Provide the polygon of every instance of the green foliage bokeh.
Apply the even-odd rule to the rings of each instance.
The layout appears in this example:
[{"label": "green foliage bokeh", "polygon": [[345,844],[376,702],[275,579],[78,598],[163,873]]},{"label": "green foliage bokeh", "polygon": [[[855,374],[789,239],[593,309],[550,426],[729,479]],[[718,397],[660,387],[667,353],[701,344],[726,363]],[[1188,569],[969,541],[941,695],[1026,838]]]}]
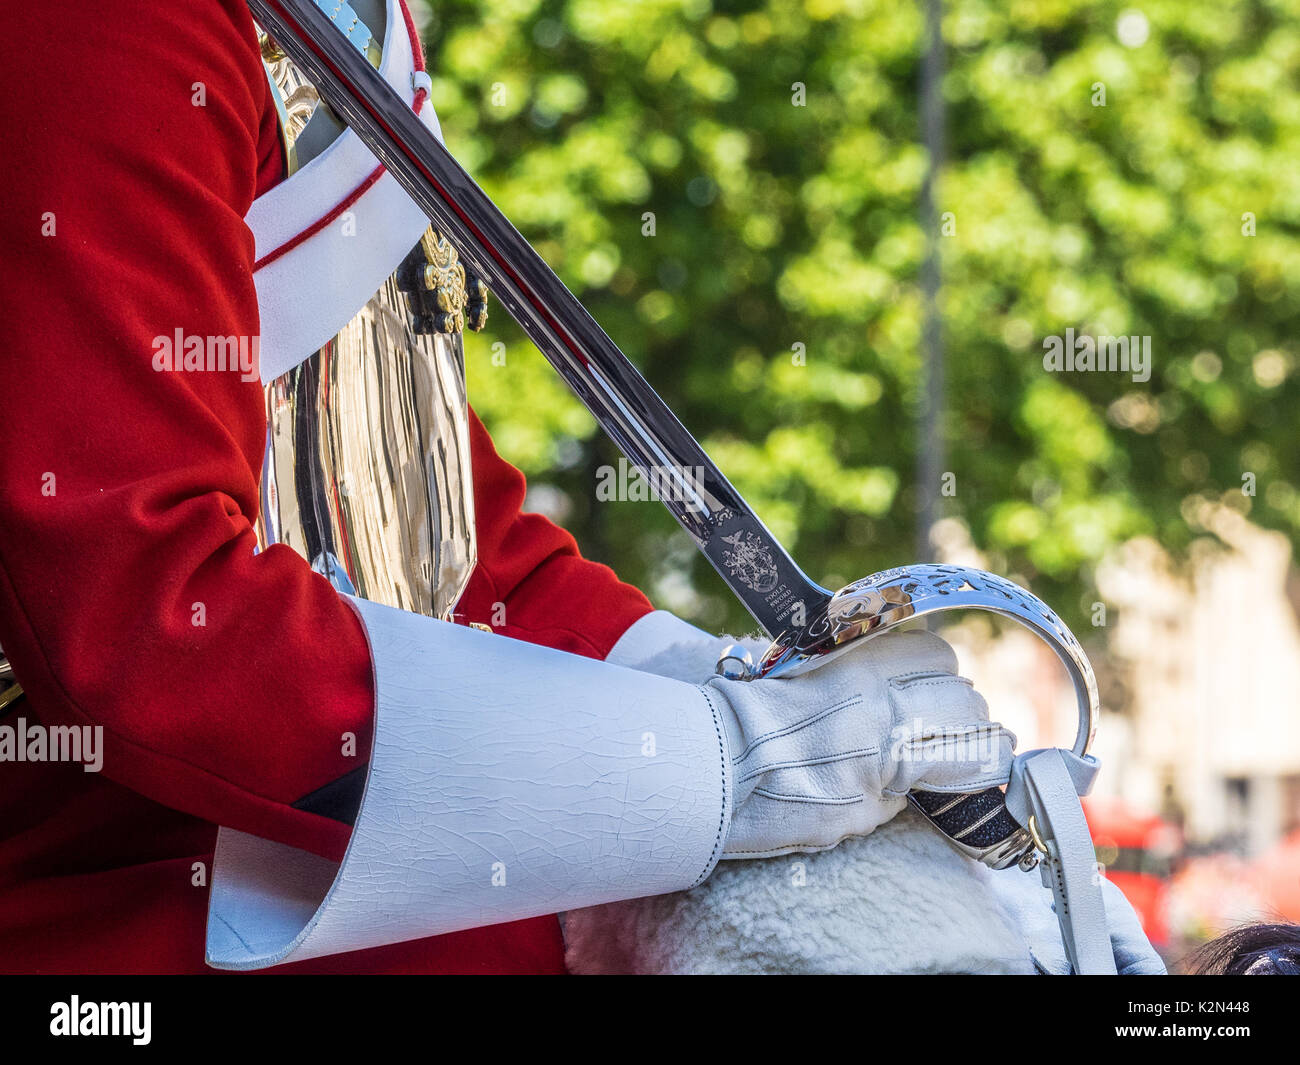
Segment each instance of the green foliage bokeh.
[{"label": "green foliage bokeh", "polygon": [[[920,143],[918,85],[925,30],[921,5],[899,0],[438,0],[425,30],[436,107],[450,147],[646,375],[815,580],[833,586],[915,556],[917,407],[921,397],[921,265],[926,243],[917,208],[928,158]],[[951,0],[946,6],[948,151],[936,201],[954,230],[941,240],[947,380],[944,441],[957,492],[942,501],[996,568],[1029,582],[1075,621],[1093,598],[1091,568],[1108,548],[1133,534],[1149,533],[1177,552],[1198,534],[1189,499],[1224,499],[1295,539],[1299,526],[1294,320],[1300,280],[1300,3],[1153,0],[1140,7],[1148,28],[1141,44],[1116,33],[1128,4],[1071,0]],[[595,503],[596,470],[618,455],[497,303],[487,333],[467,339],[471,399],[498,441],[591,555],[709,629],[747,627],[746,617],[655,502]],[[1045,373],[1042,339],[1068,329],[1152,338],[1153,375]],[[1243,474],[1254,475],[1256,496],[1242,495]],[[655,236],[643,236],[644,213],[654,212]]]}]

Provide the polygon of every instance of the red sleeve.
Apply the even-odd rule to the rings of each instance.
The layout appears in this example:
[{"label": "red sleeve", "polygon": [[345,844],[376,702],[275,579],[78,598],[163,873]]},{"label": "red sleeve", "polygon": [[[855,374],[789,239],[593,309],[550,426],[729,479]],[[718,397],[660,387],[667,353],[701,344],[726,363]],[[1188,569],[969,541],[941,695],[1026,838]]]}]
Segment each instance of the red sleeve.
[{"label": "red sleeve", "polygon": [[[370,665],[364,634],[347,604],[288,547],[255,555],[253,528],[265,431],[261,384],[230,371],[154,371],[155,336],[249,337],[258,333],[251,234],[242,222],[265,168],[271,103],[248,10],[242,0],[70,2],[16,5],[5,13],[8,39],[22,42],[0,66],[0,106],[7,143],[0,234],[5,333],[0,380],[0,639],[30,697],[24,712],[47,723],[101,725],[104,774],[156,801],[206,819],[326,854],[337,854],[349,831],[345,825],[292,805],[366,763],[371,715]],[[357,734],[356,755],[344,753],[344,733]]]},{"label": "red sleeve", "polygon": [[618,580],[612,569],[581,557],[573,537],[541,515],[521,512],[525,491],[525,477],[497,454],[485,428],[471,411],[472,450],[477,517],[479,565],[456,609],[458,619],[489,624],[498,633],[591,657],[604,658],[626,628],[653,608],[641,591]]},{"label": "red sleeve", "polygon": [[[9,39],[23,42],[0,67],[0,101],[8,143],[0,228],[6,337],[0,372],[0,641],[29,694],[25,713],[46,723],[103,726],[103,773],[155,801],[214,822],[329,855],[339,855],[350,830],[337,820],[303,809],[365,764],[369,747],[372,698],[369,656],[361,626],[334,590],[287,547],[255,555],[253,527],[265,433],[262,388],[232,371],[155,371],[155,336],[252,337],[258,332],[252,237],[242,221],[276,150],[273,113],[250,17],[242,0],[69,2],[9,11]],[[493,621],[504,634],[599,657],[649,605],[641,594],[578,554],[573,539],[540,516],[521,514],[524,478],[498,457],[477,419],[473,441],[481,564],[460,607],[467,620]],[[357,736],[355,754],[344,753],[347,733]]]}]

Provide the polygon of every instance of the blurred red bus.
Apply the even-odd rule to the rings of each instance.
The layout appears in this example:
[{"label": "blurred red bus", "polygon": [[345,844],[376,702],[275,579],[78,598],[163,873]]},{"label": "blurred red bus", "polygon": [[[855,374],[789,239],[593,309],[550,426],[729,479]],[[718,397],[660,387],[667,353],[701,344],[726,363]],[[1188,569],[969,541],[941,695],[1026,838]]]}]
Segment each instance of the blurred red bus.
[{"label": "blurred red bus", "polygon": [[1167,908],[1169,882],[1183,847],[1183,836],[1176,826],[1156,815],[1138,813],[1121,800],[1107,797],[1087,797],[1083,803],[1099,862],[1106,867],[1106,876],[1120,888],[1139,916],[1145,933],[1156,947],[1168,945],[1169,931]]}]

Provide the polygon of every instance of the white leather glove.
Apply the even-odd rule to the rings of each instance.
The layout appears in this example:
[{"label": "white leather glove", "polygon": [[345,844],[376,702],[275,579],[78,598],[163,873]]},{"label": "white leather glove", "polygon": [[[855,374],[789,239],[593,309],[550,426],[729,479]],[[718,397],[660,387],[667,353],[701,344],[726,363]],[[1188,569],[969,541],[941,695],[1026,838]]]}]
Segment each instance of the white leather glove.
[{"label": "white leather glove", "polygon": [[714,677],[704,687],[720,706],[734,769],[733,813],[722,858],[753,858],[830,849],[849,836],[864,836],[899,812],[913,788],[952,793],[972,792],[1007,781],[1015,736],[988,718],[987,704],[966,679],[956,676],[956,655],[945,641],[926,631],[890,633],[855,645],[814,670],[793,677],[735,681]]}]

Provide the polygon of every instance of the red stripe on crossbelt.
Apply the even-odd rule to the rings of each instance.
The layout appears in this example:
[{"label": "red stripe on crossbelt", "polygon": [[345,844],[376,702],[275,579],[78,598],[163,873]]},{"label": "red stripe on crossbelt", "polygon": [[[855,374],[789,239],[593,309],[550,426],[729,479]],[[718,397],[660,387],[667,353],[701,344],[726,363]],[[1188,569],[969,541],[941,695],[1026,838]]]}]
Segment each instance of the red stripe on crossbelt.
[{"label": "red stripe on crossbelt", "polygon": [[[359,200],[386,172],[386,167],[381,163],[364,181],[322,217],[281,245],[254,262],[253,270],[256,272],[296,248],[336,220]],[[411,14],[405,3],[398,0],[411,44],[415,71],[420,72],[425,70],[425,61],[421,43]],[[416,92],[411,108],[418,114],[428,94],[422,87]]]}]

